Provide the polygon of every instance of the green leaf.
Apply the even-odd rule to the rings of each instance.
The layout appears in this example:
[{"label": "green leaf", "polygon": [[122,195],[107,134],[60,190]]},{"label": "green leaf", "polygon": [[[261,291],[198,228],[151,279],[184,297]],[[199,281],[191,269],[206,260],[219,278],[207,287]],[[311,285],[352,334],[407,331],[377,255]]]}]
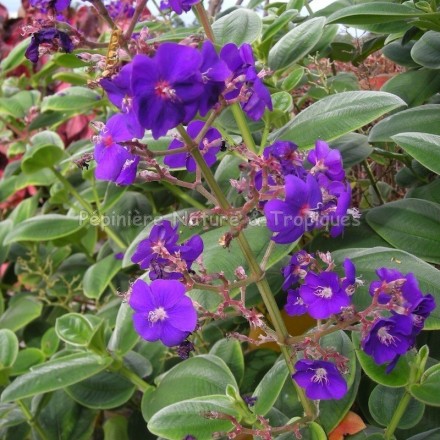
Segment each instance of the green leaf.
[{"label": "green leaf", "polygon": [[22,296],[9,305],[8,309],[0,316],[0,328],[16,331],[24,327],[29,323],[40,316],[43,308],[43,304],[33,297],[29,296]]},{"label": "green leaf", "polygon": [[415,132],[405,132],[400,134],[392,136],[392,140],[410,154],[410,155],[424,166],[437,174],[440,174],[440,136],[438,135]]},{"label": "green leaf", "polygon": [[432,96],[440,91],[440,76],[437,71],[424,68],[419,70],[414,70],[398,74],[385,83],[381,90],[398,96],[407,103],[411,108],[422,104]]},{"label": "green leaf", "polygon": [[121,303],[118,313],[114,330],[108,344],[108,350],[115,352],[119,355],[123,355],[132,349],[139,340],[139,336],[134,330],[132,317],[133,315],[133,311],[127,303]]},{"label": "green leaf", "polygon": [[325,23],[325,18],[319,17],[308,20],[294,28],[281,38],[272,48],[269,53],[268,61],[269,67],[273,70],[279,70],[295,63],[305,57],[319,41],[322,35]]},{"label": "green leaf", "polygon": [[[32,106],[36,106],[40,98],[40,92],[35,90],[27,91],[29,90],[24,90],[17,93],[10,97],[6,98],[0,98],[0,114],[4,114],[9,115],[17,119],[23,119],[26,115]],[[9,155],[13,155],[9,148],[8,153]]]},{"label": "green leaf", "polygon": [[298,15],[298,10],[291,9],[285,11],[278,17],[274,20],[272,24],[267,27],[263,34],[262,39],[262,43],[268,40],[274,36],[286,26],[292,19]]},{"label": "green leaf", "polygon": [[358,133],[348,133],[340,137],[330,143],[330,147],[338,149],[341,152],[344,168],[351,168],[352,166],[357,164],[372,154],[373,149],[370,145],[366,136]]},{"label": "green leaf", "polygon": [[[440,428],[437,428],[430,430],[416,435],[409,438],[406,440],[436,440],[440,439]],[[433,435],[436,434],[436,436]]]},{"label": "green leaf", "polygon": [[50,110],[58,111],[79,112],[84,112],[98,106],[101,102],[101,96],[96,92],[85,87],[71,87],[46,97],[42,100],[41,111],[44,112]]},{"label": "green leaf", "polygon": [[411,55],[414,60],[419,64],[425,67],[432,69],[440,69],[440,32],[429,31],[424,33],[420,39],[415,43],[411,51]]},{"label": "green leaf", "polygon": [[60,160],[66,156],[64,149],[64,143],[58,135],[57,133],[49,131],[44,131],[35,135],[30,139],[30,143],[25,154],[22,159],[21,166],[24,173],[31,174],[36,172],[42,169],[51,167],[57,164]]},{"label": "green leaf", "polygon": [[12,366],[17,358],[19,347],[18,348],[19,343],[17,337],[14,332],[8,329],[4,328],[0,330],[0,370],[4,368],[8,368]]},{"label": "green leaf", "polygon": [[210,355],[202,355],[188,359],[169,370],[159,384],[155,391],[149,394],[145,394],[142,403],[142,410],[144,417],[147,421],[156,413],[163,408],[177,402],[192,398],[217,394],[225,394],[227,385],[232,385],[238,389],[236,381],[234,377],[224,361],[216,356]]},{"label": "green leaf", "polygon": [[407,196],[409,198],[413,198],[422,199],[434,202],[440,205],[440,179],[437,179],[426,185],[423,185],[418,187],[412,188],[408,191]]},{"label": "green leaf", "polygon": [[286,91],[290,91],[292,90],[298,85],[302,78],[304,74],[305,70],[303,66],[296,66],[283,81],[281,88]]},{"label": "green leaf", "polygon": [[[375,421],[380,425],[385,427],[389,426],[392,418],[397,409],[397,408],[405,393],[406,393],[405,388],[391,388],[381,385],[377,385],[370,395],[368,402],[369,410]],[[422,419],[425,408],[425,405],[412,398],[404,413],[398,423],[397,427],[401,429],[408,429],[416,425]]]},{"label": "green leaf", "polygon": [[211,440],[213,432],[229,432],[233,427],[232,423],[227,420],[207,418],[203,415],[209,411],[221,413],[230,415],[239,419],[239,415],[232,402],[228,397],[221,395],[212,395],[210,396],[182,401],[166,407],[154,415],[148,423],[148,430],[154,434],[170,440],[181,440],[187,435],[192,435],[198,440]]},{"label": "green leaf", "polygon": [[372,357],[366,354],[360,347],[360,334],[357,332],[352,332],[352,340],[355,347],[355,351],[362,368],[367,375],[374,381],[380,384],[394,388],[404,387],[409,381],[410,367],[406,358],[406,356],[402,356],[397,363],[394,369],[390,373],[386,373],[387,365],[377,365]]},{"label": "green leaf", "polygon": [[4,390],[1,397],[1,401],[6,402],[14,400],[21,399],[35,395],[45,393],[69,386],[96,374],[108,367],[112,362],[111,357],[103,357],[90,353],[78,353],[55,359],[33,368],[32,371],[17,378]]},{"label": "green leaf", "polygon": [[100,297],[116,274],[120,271],[122,264],[121,260],[117,259],[112,252],[110,255],[100,260],[89,268],[84,275],[83,282],[84,293],[88,298],[97,299]]},{"label": "green leaf", "polygon": [[253,408],[254,414],[265,416],[271,408],[272,408],[278,397],[289,374],[289,371],[284,360],[280,360],[267,372],[253,393],[253,397],[257,397],[257,400]]},{"label": "green leaf", "polygon": [[402,66],[409,67],[419,67],[419,65],[412,59],[411,54],[411,50],[414,44],[414,41],[410,41],[402,45],[402,39],[394,41],[382,48],[382,54],[389,59],[395,63]]},{"label": "green leaf", "polygon": [[86,379],[69,387],[65,390],[75,401],[88,408],[102,410],[116,408],[126,403],[131,397],[135,391],[135,387],[130,381],[120,374],[104,371]]},{"label": "green leaf", "polygon": [[291,121],[271,136],[272,140],[280,139],[291,140],[301,147],[306,148],[312,147],[317,139],[330,141],[359,128],[373,121],[388,112],[406,105],[399,97],[388,93],[364,91],[354,91],[352,92],[344,92],[329,96],[313,104],[301,112]]},{"label": "green leaf", "polygon": [[440,263],[440,226],[439,222],[440,214],[440,205],[435,203],[417,199],[402,199],[371,209],[367,214],[366,219],[371,228],[394,247],[408,252],[429,262]]},{"label": "green leaf", "polygon": [[2,60],[0,64],[0,72],[4,74],[20,65],[26,60],[25,55],[26,49],[30,46],[31,37],[28,37],[16,45],[7,56],[7,57]]},{"label": "green leaf", "polygon": [[364,24],[388,23],[393,21],[397,21],[408,18],[417,17],[422,15],[421,11],[411,8],[407,6],[388,2],[376,2],[354,5],[343,8],[335,12],[328,17],[328,23],[341,23],[349,25]]},{"label": "green leaf", "polygon": [[88,345],[93,334],[93,327],[85,317],[77,313],[68,313],[56,319],[55,331],[60,339],[69,344],[76,346],[82,346],[84,347]]},{"label": "green leaf", "polygon": [[49,214],[47,215],[42,215],[26,220],[15,227],[5,238],[4,244],[8,244],[23,241],[29,241],[36,242],[53,240],[70,235],[78,231],[84,226],[78,217],[68,217],[64,215],[56,214]]},{"label": "green leaf", "polygon": [[238,47],[244,43],[251,43],[258,39],[262,32],[262,21],[258,14],[253,11],[242,8],[234,11],[226,15],[215,21],[212,27],[216,42],[216,45],[221,47],[228,43],[235,43]]},{"label": "green leaf", "polygon": [[[371,297],[368,291],[368,285],[371,281],[379,279],[375,272],[378,268],[384,267],[397,269],[404,274],[413,273],[416,277],[423,293],[431,293],[435,298],[437,304],[440,304],[440,271],[422,260],[406,252],[394,249],[383,247],[374,247],[373,248],[361,249],[357,248],[351,249],[346,249],[334,252],[333,256],[337,265],[341,265],[345,258],[350,258],[356,266],[358,274],[362,274],[362,278],[365,284],[363,287],[358,288],[353,297],[353,300],[358,310],[363,310],[371,304]],[[425,329],[429,330],[440,329],[440,307],[437,307],[432,313],[425,323]]]},{"label": "green leaf", "polygon": [[421,379],[421,384],[414,384],[409,387],[410,394],[421,402],[431,406],[440,407],[440,364],[438,364],[433,366],[426,370]]},{"label": "green leaf", "polygon": [[244,373],[244,358],[241,346],[238,340],[231,339],[222,339],[217,341],[211,349],[210,354],[217,356],[223,360],[229,368],[233,374],[237,382],[237,383],[241,383]]},{"label": "green leaf", "polygon": [[47,440],[89,440],[93,437],[93,433],[98,415],[95,411],[82,407],[72,400],[65,392],[60,390],[51,394],[49,402],[44,405],[38,413],[38,420],[45,434]]},{"label": "green leaf", "polygon": [[53,355],[57,350],[60,342],[54,327],[51,327],[44,333],[41,339],[41,349],[47,357],[49,357]]},{"label": "green leaf", "polygon": [[428,104],[405,110],[392,115],[384,119],[375,125],[370,131],[368,139],[371,142],[393,142],[392,137],[399,134],[408,132],[417,133],[427,133],[436,135],[440,135],[440,105],[436,104]]},{"label": "green leaf", "polygon": [[17,358],[11,371],[11,376],[16,376],[21,375],[28,372],[30,368],[36,365],[40,364],[44,362],[46,358],[43,352],[37,348],[29,347],[19,351]]}]

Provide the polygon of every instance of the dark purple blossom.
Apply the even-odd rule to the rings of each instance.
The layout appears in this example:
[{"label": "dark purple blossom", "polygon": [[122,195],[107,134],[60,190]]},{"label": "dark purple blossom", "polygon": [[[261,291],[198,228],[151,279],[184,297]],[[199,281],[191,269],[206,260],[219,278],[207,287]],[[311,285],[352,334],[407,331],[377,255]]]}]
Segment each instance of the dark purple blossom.
[{"label": "dark purple blossom", "polygon": [[411,309],[411,317],[413,321],[413,335],[417,335],[423,329],[425,321],[431,313],[436,307],[436,303],[434,298],[431,294],[427,294],[419,299],[419,300],[412,304]]},{"label": "dark purple blossom", "polygon": [[285,306],[285,310],[288,315],[293,316],[302,315],[308,312],[308,308],[299,294],[299,289],[288,289],[287,302]]},{"label": "dark purple blossom", "polygon": [[185,264],[187,269],[189,270],[194,261],[199,257],[203,250],[203,241],[199,235],[195,235],[185,242],[181,244],[177,244],[179,239],[178,224],[174,228],[168,220],[164,220],[158,225],[153,226],[148,237],[139,243],[132,258],[132,262],[139,264],[142,269],[150,269],[150,279],[156,279],[160,278],[167,279],[178,279],[182,278],[182,274],[175,271],[175,265],[170,261],[170,257],[180,258]]},{"label": "dark purple blossom", "polygon": [[162,0],[160,4],[160,9],[162,10],[166,10],[171,9],[180,16],[183,12],[187,12],[190,11],[192,6],[198,3],[202,0]]},{"label": "dark purple blossom", "polygon": [[330,148],[327,143],[321,140],[317,140],[315,144],[315,148],[309,152],[307,159],[313,166],[311,171],[313,174],[324,173],[329,179],[341,181],[345,178],[345,171],[344,173],[342,158],[339,150]]},{"label": "dark purple blossom", "polygon": [[298,361],[295,365],[296,372],[291,377],[296,381],[298,385],[305,389],[306,396],[310,399],[317,400],[323,400],[340,399],[344,397],[348,390],[347,384],[335,364],[327,361],[313,360],[302,359]]},{"label": "dark purple blossom", "polygon": [[54,12],[58,13],[61,12],[70,6],[70,0],[30,0],[30,5],[34,8],[39,10],[43,13]]},{"label": "dark purple blossom", "polygon": [[338,275],[333,272],[323,272],[316,274],[310,271],[305,278],[304,283],[299,290],[299,294],[308,308],[308,312],[313,318],[320,319],[325,319],[330,317],[331,315],[340,313],[343,307],[347,307],[350,303],[350,299],[340,282]]},{"label": "dark purple blossom", "polygon": [[117,107],[121,110],[126,110],[127,102],[132,98],[131,82],[131,78],[133,69],[133,65],[130,63],[122,67],[118,74],[110,78],[104,78],[100,80],[100,84],[106,92],[110,101]]},{"label": "dark purple blossom", "polygon": [[139,121],[144,128],[151,130],[155,139],[165,134],[169,130],[182,123],[187,123],[197,114],[199,98],[204,91],[204,87],[200,70],[202,59],[200,52],[193,48],[173,43],[162,43],[154,56],[150,58],[144,55],[136,55],[133,60],[133,68],[131,78],[131,83],[133,95],[133,105]]},{"label": "dark purple blossom", "polygon": [[271,200],[267,202],[264,208],[264,212],[267,220],[267,225],[270,230],[279,233],[271,239],[277,243],[292,243],[301,237],[304,232],[312,230],[315,226],[318,219],[319,213],[322,203],[321,192],[318,184],[313,175],[308,174],[306,182],[295,176],[291,175],[286,176],[285,183],[285,200]]},{"label": "dark purple blossom", "polygon": [[200,69],[204,86],[204,91],[200,97],[199,104],[199,113],[204,117],[210,109],[217,103],[220,95],[224,90],[226,85],[225,81],[231,74],[230,70],[225,62],[221,60],[215,49],[214,45],[209,41],[205,41],[201,49],[202,61]]},{"label": "dark purple blossom", "polygon": [[196,327],[197,323],[197,314],[191,299],[185,295],[185,286],[176,280],[155,280],[149,285],[142,280],[138,279],[132,286],[129,298],[129,306],[135,310],[133,317],[134,327],[137,333],[144,339],[151,342],[159,340],[167,346],[175,346],[181,344]]},{"label": "dark purple blossom", "polygon": [[106,3],[106,8],[109,13],[110,17],[114,20],[124,19],[129,19],[134,15],[135,9],[135,3],[131,0],[111,0],[107,5]]},{"label": "dark purple blossom", "polygon": [[304,179],[306,171],[303,167],[303,157],[298,151],[298,145],[288,141],[279,140],[264,149],[263,156],[266,159],[273,158],[277,160],[281,167],[281,171],[283,175],[292,174]]},{"label": "dark purple blossom", "polygon": [[229,81],[231,90],[227,90],[225,97],[228,100],[232,100],[239,99],[243,109],[250,118],[254,120],[259,120],[263,115],[266,108],[272,111],[272,105],[270,93],[264,85],[257,73],[255,67],[255,62],[251,46],[246,43],[239,47],[232,43],[228,43],[222,49],[220,53],[220,58],[225,61],[232,74]]},{"label": "dark purple blossom", "polygon": [[195,350],[194,349],[194,344],[187,340],[182,341],[176,350],[179,357],[184,360],[189,358],[190,353]]},{"label": "dark purple blossom", "polygon": [[356,284],[356,268],[352,261],[350,259],[346,258],[345,258],[343,263],[343,267],[345,272],[345,277],[342,281],[341,286],[342,288],[346,293],[350,295],[354,293],[354,291]]},{"label": "dark purple blossom", "polygon": [[389,362],[393,361],[396,355],[401,355],[405,353],[410,349],[414,342],[413,331],[413,321],[410,316],[400,315],[395,314],[389,318],[381,318],[375,321],[371,327],[368,333],[362,342],[362,348],[368,355],[372,356],[375,362],[380,365]]},{"label": "dark purple blossom", "polygon": [[132,153],[124,146],[120,145],[120,142],[128,141],[136,137],[141,137],[143,131],[140,126],[136,125],[136,121],[128,118],[123,114],[116,114],[110,118],[98,137],[98,141],[95,146],[94,155],[97,164],[95,172],[96,179],[112,181],[119,185],[129,185],[133,183],[135,179],[138,165],[140,158]]},{"label": "dark purple blossom", "polygon": [[[216,161],[216,156],[220,149],[222,139],[220,133],[217,129],[210,127],[199,144],[199,148],[201,151],[208,166],[213,165]],[[185,167],[190,172],[196,172],[196,163],[189,152],[186,152],[168,156],[166,156],[164,160],[165,164],[172,168],[178,168]],[[204,126],[204,121],[194,121],[189,124],[187,129],[189,136],[193,139],[195,139]],[[174,139],[169,145],[168,150],[184,147],[185,143],[178,139]]]},{"label": "dark purple blossom", "polygon": [[39,57],[39,49],[41,44],[49,44],[54,49],[61,48],[64,52],[69,53],[73,51],[74,47],[73,43],[68,34],[55,28],[47,28],[41,30],[37,32],[32,35],[31,42],[25,53],[26,58],[32,62],[37,64]]},{"label": "dark purple blossom", "polygon": [[300,250],[292,255],[290,262],[287,266],[283,267],[282,271],[284,278],[284,282],[282,287],[285,291],[290,287],[298,282],[302,278],[306,277],[306,270],[313,260],[313,257],[304,250]]}]

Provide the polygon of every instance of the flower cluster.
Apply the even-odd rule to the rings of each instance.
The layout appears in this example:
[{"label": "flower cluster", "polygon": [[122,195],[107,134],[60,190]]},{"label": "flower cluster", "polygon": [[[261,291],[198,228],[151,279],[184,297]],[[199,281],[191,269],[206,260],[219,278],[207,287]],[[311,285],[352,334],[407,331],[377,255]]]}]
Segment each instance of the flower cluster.
[{"label": "flower cluster", "polygon": [[311,150],[307,156],[307,161],[311,168],[307,170],[295,144],[287,141],[278,141],[266,148],[263,156],[268,167],[276,172],[270,178],[266,175],[265,180],[260,174],[256,174],[256,185],[270,194],[279,181],[284,181],[284,200],[274,199],[267,202],[264,207],[268,228],[276,234],[272,239],[277,243],[290,243],[299,239],[305,232],[328,227],[332,238],[342,233],[351,198],[351,187],[345,179],[341,156],[339,150],[332,150],[325,142],[318,140],[315,145],[315,149]]},{"label": "flower cluster", "polygon": [[282,269],[285,279],[283,287],[288,293],[285,309],[290,316],[301,315],[307,313],[314,318],[319,319],[325,319],[329,318],[333,315],[340,313],[343,309],[351,304],[351,296],[353,293],[356,285],[355,268],[351,260],[346,259],[343,264],[345,272],[345,276],[341,278],[336,272],[332,271],[333,263],[328,257],[323,255],[323,259],[327,257],[328,267],[323,271],[313,256],[303,251],[299,251],[293,255],[289,265]]},{"label": "flower cluster", "polygon": [[178,229],[178,225],[173,227],[169,221],[165,220],[152,228],[148,237],[140,242],[132,258],[133,262],[138,264],[142,269],[149,270],[149,275],[150,279],[182,279],[182,272],[190,270],[192,264],[201,254],[203,250],[203,241],[199,235],[194,235],[187,241],[182,244],[177,243],[179,239]]},{"label": "flower cluster", "polygon": [[[362,347],[365,352],[371,356],[377,364],[388,364],[387,373],[393,369],[401,355],[405,354],[415,343],[415,339],[422,329],[426,319],[434,309],[436,305],[433,296],[429,294],[423,296],[416,279],[412,273],[405,275],[395,269],[379,268],[376,273],[380,280],[372,282],[369,290],[373,298],[373,304],[377,303],[378,312],[374,317],[373,321],[364,321]],[[386,310],[390,312],[390,316],[383,316],[380,310]]]},{"label": "flower cluster", "polygon": [[59,13],[63,11],[70,6],[70,0],[30,0],[30,5],[34,8],[45,14],[51,12]]},{"label": "flower cluster", "polygon": [[60,47],[64,52],[69,53],[73,51],[74,47],[73,43],[68,34],[55,28],[46,28],[32,34],[31,42],[25,53],[26,58],[34,63],[38,62],[40,54],[40,45],[48,46],[52,50],[58,50]]},{"label": "flower cluster", "polygon": [[171,10],[180,15],[184,12],[186,12],[190,11],[192,6],[198,3],[200,3],[200,0],[162,0],[160,4],[160,9],[164,11]]}]

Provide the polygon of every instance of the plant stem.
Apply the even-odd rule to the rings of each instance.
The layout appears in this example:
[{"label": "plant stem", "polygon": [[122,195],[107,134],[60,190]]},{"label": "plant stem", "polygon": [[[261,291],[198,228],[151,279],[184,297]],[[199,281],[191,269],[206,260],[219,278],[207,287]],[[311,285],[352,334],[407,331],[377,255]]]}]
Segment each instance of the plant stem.
[{"label": "plant stem", "polygon": [[[87,212],[89,216],[96,215],[92,207],[78,192],[68,180],[59,171],[55,169],[55,166],[50,168],[57,178]],[[109,227],[101,223],[100,226],[107,234],[121,249],[125,249],[127,246],[125,242],[120,238],[118,234]]]},{"label": "plant stem", "polygon": [[391,440],[400,420],[403,416],[411,399],[411,396],[406,390],[404,395],[400,401],[399,404],[394,413],[388,427],[386,429],[384,435],[384,440]]},{"label": "plant stem", "polygon": [[378,186],[371,169],[366,159],[362,161],[362,165],[363,165],[367,173],[369,179],[374,191],[376,194],[379,200],[381,205],[385,204],[385,202],[379,189]]},{"label": "plant stem", "polygon": [[22,400],[17,400],[16,402],[25,416],[27,420],[27,422],[38,434],[41,438],[43,440],[48,440],[48,438],[46,434],[36,418],[35,419],[29,409],[26,405]]},{"label": "plant stem", "polygon": [[151,388],[155,388],[154,387],[143,380],[135,373],[123,365],[117,370],[117,371],[126,378],[137,387],[140,391],[144,392]]},{"label": "plant stem", "polygon": [[204,210],[205,206],[200,202],[196,200],[187,193],[183,191],[178,187],[168,182],[164,181],[162,181],[162,185],[169,191],[175,195],[178,198],[186,202],[195,208],[198,209]]},{"label": "plant stem", "polygon": [[197,3],[194,7],[195,12],[202,26],[203,27],[207,37],[213,43],[215,39],[214,34],[212,28],[210,24],[209,18],[204,7],[202,3]]},{"label": "plant stem", "polygon": [[127,41],[130,39],[133,33],[135,27],[142,13],[145,8],[147,1],[148,0],[138,0],[137,5],[135,11],[128,28],[127,29],[124,35],[124,39]]},{"label": "plant stem", "polygon": [[265,148],[269,134],[270,127],[270,123],[267,121],[266,121],[262,136],[259,151],[260,156],[263,152]]},{"label": "plant stem", "polygon": [[235,120],[242,135],[244,143],[251,152],[257,153],[257,149],[250,130],[247,124],[244,113],[239,103],[237,102],[231,106],[231,110],[233,114]]},{"label": "plant stem", "polygon": [[[238,236],[238,242],[255,280],[258,289],[268,312],[273,325],[277,334],[280,347],[290,372],[294,374],[294,356],[291,351],[285,344],[289,334],[277,305],[270,287],[265,277],[265,273],[261,268],[255,257],[247,239],[241,231]],[[202,174],[216,197],[220,207],[225,210],[230,209],[230,205],[214,177],[211,170],[207,165],[195,143],[187,133],[183,127],[179,126],[177,129],[187,145],[191,150],[191,154],[201,170]],[[303,390],[294,383],[298,397],[304,409],[306,416],[312,420],[315,418],[315,410],[313,405],[306,397]]]}]

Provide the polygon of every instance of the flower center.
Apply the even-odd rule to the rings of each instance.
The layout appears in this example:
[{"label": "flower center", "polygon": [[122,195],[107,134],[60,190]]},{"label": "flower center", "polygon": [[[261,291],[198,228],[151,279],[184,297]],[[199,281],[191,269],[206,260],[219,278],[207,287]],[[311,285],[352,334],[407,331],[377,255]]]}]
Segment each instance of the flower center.
[{"label": "flower center", "polygon": [[109,134],[103,137],[103,142],[105,146],[106,147],[107,147],[111,146],[114,142],[112,136]]},{"label": "flower center", "polygon": [[319,297],[322,298],[328,299],[332,298],[333,294],[333,292],[331,288],[329,287],[317,287],[315,290],[314,294]]},{"label": "flower center", "polygon": [[322,384],[323,382],[327,384],[328,383],[327,372],[324,368],[319,368],[315,370],[315,374],[312,378],[312,382]]},{"label": "flower center", "polygon": [[379,329],[377,333],[379,339],[381,343],[387,346],[391,345],[391,344],[395,345],[395,339],[399,340],[400,339],[390,334],[388,331],[390,327],[388,326],[384,326]]},{"label": "flower center", "polygon": [[168,316],[165,309],[163,307],[159,307],[148,313],[148,320],[151,324],[155,324],[159,321],[162,321],[169,317]]},{"label": "flower center", "polygon": [[170,85],[167,81],[162,80],[157,83],[156,84],[155,88],[155,92],[161,99],[175,100],[176,96],[176,92]]}]

